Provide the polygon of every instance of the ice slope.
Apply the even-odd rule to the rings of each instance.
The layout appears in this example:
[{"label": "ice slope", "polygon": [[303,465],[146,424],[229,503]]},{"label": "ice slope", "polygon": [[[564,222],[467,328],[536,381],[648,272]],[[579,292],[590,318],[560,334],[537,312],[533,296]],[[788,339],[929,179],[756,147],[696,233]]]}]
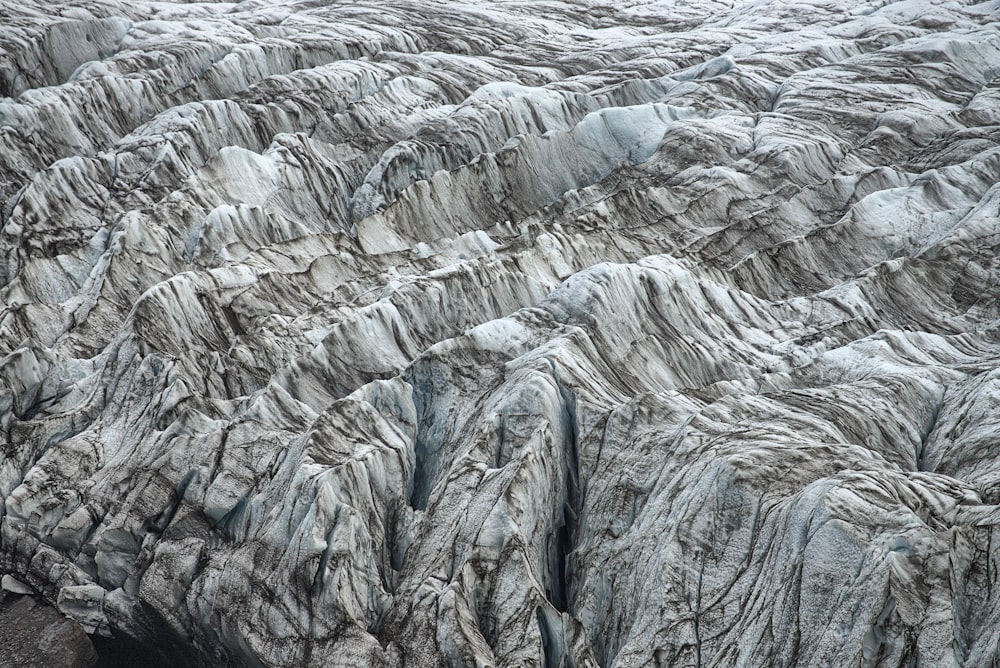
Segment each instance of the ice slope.
[{"label": "ice slope", "polygon": [[0,568],[95,634],[140,642],[151,659],[195,666],[985,666],[1000,663],[1000,540],[1000,418],[1000,3],[916,1],[419,1],[198,3],[0,1]]}]

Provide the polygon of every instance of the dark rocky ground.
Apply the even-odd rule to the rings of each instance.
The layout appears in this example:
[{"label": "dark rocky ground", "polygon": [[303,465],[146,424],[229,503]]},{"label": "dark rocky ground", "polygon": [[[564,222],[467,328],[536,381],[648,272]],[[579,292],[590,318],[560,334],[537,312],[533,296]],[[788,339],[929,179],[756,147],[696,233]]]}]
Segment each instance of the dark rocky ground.
[{"label": "dark rocky ground", "polygon": [[99,664],[98,655],[93,644],[79,625],[39,599],[33,596],[2,593],[0,597],[0,668],[93,668],[99,665],[120,665],[103,663]]}]

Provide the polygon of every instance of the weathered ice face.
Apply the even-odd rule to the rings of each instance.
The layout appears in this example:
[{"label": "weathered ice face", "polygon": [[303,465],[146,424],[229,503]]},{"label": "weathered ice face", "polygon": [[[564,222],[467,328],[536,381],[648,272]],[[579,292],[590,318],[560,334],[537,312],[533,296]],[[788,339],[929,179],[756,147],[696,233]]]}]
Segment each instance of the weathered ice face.
[{"label": "weathered ice face", "polygon": [[301,667],[986,666],[1000,661],[1000,541],[992,538],[1000,517],[1000,311],[1000,35],[997,3],[578,0],[557,3],[388,0],[212,3],[0,1],[0,665],[82,665]]}]

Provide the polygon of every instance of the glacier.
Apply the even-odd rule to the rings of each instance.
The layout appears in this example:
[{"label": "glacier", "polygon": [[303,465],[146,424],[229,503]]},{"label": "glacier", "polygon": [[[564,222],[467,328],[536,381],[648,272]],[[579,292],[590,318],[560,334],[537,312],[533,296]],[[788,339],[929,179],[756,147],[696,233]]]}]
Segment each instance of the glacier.
[{"label": "glacier", "polygon": [[1000,0],[838,0],[296,1],[190,2],[0,2],[0,628],[0,665],[53,665],[45,628],[69,638],[64,665],[92,666],[105,648],[142,649],[144,665],[618,668],[634,666],[998,666],[1000,658],[1000,438]]}]

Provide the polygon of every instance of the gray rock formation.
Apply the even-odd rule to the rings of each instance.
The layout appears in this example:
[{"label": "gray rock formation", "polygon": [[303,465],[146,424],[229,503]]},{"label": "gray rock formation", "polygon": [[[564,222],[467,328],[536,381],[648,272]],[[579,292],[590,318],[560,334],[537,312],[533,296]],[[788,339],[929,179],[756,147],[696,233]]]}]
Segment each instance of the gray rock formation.
[{"label": "gray rock formation", "polygon": [[27,583],[93,635],[139,642],[172,665],[235,666],[983,666],[1000,664],[1000,370],[1000,2],[583,1],[566,3],[421,1],[188,3],[25,0],[0,4],[0,428],[0,571]]},{"label": "gray rock formation", "polygon": [[[90,640],[78,624],[62,615],[54,608],[46,605],[29,595],[12,596],[4,590],[0,595],[0,668],[94,668],[97,664],[98,656]],[[24,584],[16,584],[12,587],[19,592],[31,592]]]}]

